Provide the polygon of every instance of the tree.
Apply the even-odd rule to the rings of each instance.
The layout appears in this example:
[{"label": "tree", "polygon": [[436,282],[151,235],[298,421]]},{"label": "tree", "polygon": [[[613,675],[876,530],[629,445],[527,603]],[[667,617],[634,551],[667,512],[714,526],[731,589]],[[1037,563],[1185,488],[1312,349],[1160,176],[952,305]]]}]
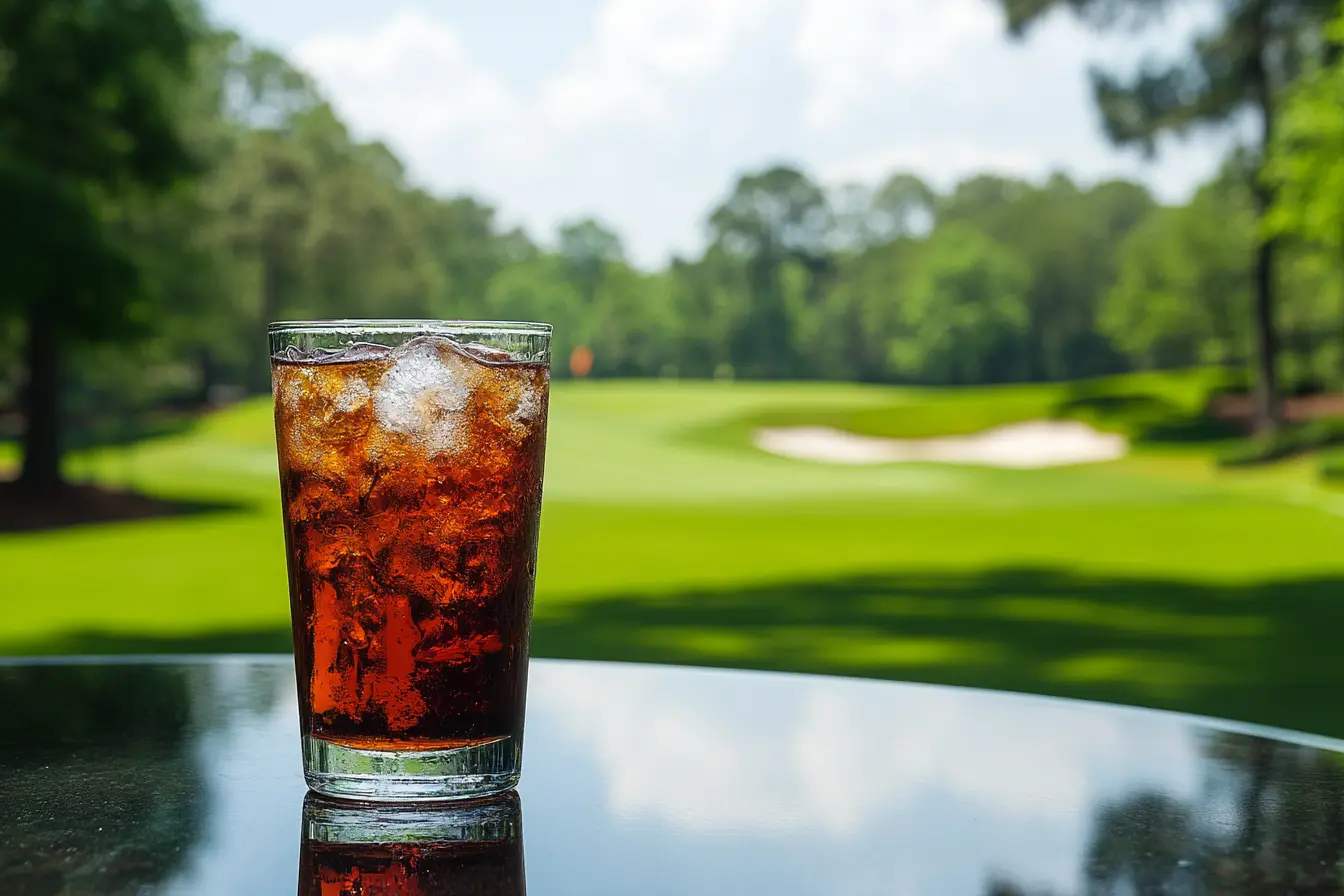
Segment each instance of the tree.
[{"label": "tree", "polygon": [[[1344,60],[1335,49],[1328,61],[1305,74],[1286,102],[1265,175],[1277,194],[1264,224],[1269,235],[1290,238],[1325,259],[1299,259],[1298,273],[1304,263],[1318,269],[1327,268],[1335,281],[1344,270]],[[1339,17],[1328,26],[1325,37],[1332,49],[1344,45],[1344,7]],[[1344,361],[1333,364],[1336,377],[1344,371]],[[1318,296],[1331,290],[1317,288],[1312,294]],[[1344,358],[1344,332],[1338,354]],[[1336,318],[1344,325],[1344,314]]]},{"label": "tree", "polygon": [[1017,228],[1020,224],[1015,208],[1033,189],[1032,183],[1024,180],[993,174],[971,175],[956,185],[952,192],[939,200],[935,209],[936,218],[939,223],[961,220],[971,222],[987,232],[1001,233]]},{"label": "tree", "polygon": [[932,188],[915,174],[899,172],[892,174],[877,190],[859,182],[847,184],[832,193],[830,200],[833,211],[833,245],[835,249],[858,251],[903,237],[926,233],[932,227],[938,198]]},{"label": "tree", "polygon": [[625,253],[619,235],[593,218],[585,218],[562,224],[558,230],[558,248],[568,271],[570,279],[586,302],[592,303],[601,287],[608,264],[625,262]]},{"label": "tree", "polygon": [[[199,36],[193,49],[193,73],[177,106],[179,125],[188,147],[203,169],[202,176],[177,185],[169,194],[144,197],[123,206],[116,230],[129,241],[148,293],[154,297],[160,318],[145,353],[164,362],[178,361],[195,372],[195,402],[201,407],[214,399],[214,386],[240,382],[256,336],[239,325],[251,319],[240,313],[240,298],[248,292],[229,256],[224,222],[218,208],[210,203],[214,176],[237,144],[240,124],[226,112],[243,108],[243,97],[253,96],[253,89],[244,87],[249,68],[256,77],[250,50],[230,31],[208,31]],[[105,390],[107,377],[100,375],[98,385]],[[143,358],[136,358],[136,368],[143,369]],[[99,370],[106,371],[106,363],[99,358]]]},{"label": "tree", "polygon": [[216,225],[218,242],[240,280],[236,320],[248,322],[252,349],[245,373],[246,382],[252,389],[264,389],[269,381],[268,351],[260,333],[267,322],[279,319],[287,299],[291,310],[304,278],[302,252],[309,241],[320,165],[298,122],[321,106],[321,99],[309,79],[276,54],[235,40],[227,52],[227,65],[219,75],[224,113],[234,127],[229,131],[202,192]]},{"label": "tree", "polygon": [[0,236],[0,262],[8,282],[0,304],[25,319],[27,384],[25,392],[26,425],[20,488],[47,495],[61,487],[60,380],[62,351],[74,341],[116,341],[144,332],[151,323],[134,258],[110,234],[107,221],[117,203],[140,193],[161,191],[195,170],[174,114],[175,88],[188,74],[194,33],[186,10],[174,0],[10,0],[0,6],[0,39],[5,62],[0,79],[0,203],[6,210]]},{"label": "tree", "polygon": [[[1197,126],[1218,126],[1236,122],[1240,113],[1250,110],[1257,116],[1256,165],[1265,158],[1274,139],[1281,98],[1319,47],[1318,27],[1333,10],[1336,0],[1219,0],[1224,14],[1220,29],[1196,39],[1187,58],[1165,67],[1148,66],[1131,80],[1100,71],[1093,71],[1094,90],[1109,138],[1119,145],[1136,145],[1149,155],[1155,154],[1157,137],[1165,133],[1184,133]],[[1278,345],[1275,315],[1275,238],[1268,234],[1257,239],[1254,279],[1253,327],[1256,339],[1258,373],[1256,391],[1257,425],[1263,429],[1275,428],[1279,421],[1277,361]],[[1054,6],[1065,5],[1103,28],[1129,19],[1131,24],[1148,25],[1172,4],[1173,0],[1001,0],[1011,33],[1020,34]],[[1275,188],[1270,181],[1255,177],[1254,190],[1257,214],[1262,215],[1274,204]]]},{"label": "tree", "polygon": [[[1273,234],[1294,236],[1328,249],[1344,262],[1344,57],[1307,74],[1286,102],[1270,160],[1266,167],[1266,177],[1275,188],[1276,201],[1266,220],[1267,229]],[[1343,15],[1328,28],[1329,39],[1337,43],[1344,42],[1344,19]]]},{"label": "tree", "polygon": [[901,326],[901,300],[910,270],[916,263],[923,247],[919,241],[903,238],[875,245],[852,257],[841,260],[835,277],[822,299],[809,341],[810,351],[816,374],[829,379],[880,382],[891,378],[894,372],[889,353],[889,344]]},{"label": "tree", "polygon": [[678,329],[673,314],[672,297],[668,294],[672,285],[667,277],[657,274],[644,274],[619,261],[607,261],[589,315],[589,337],[595,360],[593,373],[602,376],[641,376],[658,375],[668,367],[675,368],[677,354],[675,344]]},{"label": "tree", "polygon": [[250,271],[254,286],[246,291],[253,301],[244,317],[258,334],[247,381],[252,388],[261,388],[269,376],[267,350],[257,329],[284,316],[281,308],[293,306],[293,298],[300,291],[304,273],[301,262],[302,250],[310,235],[317,167],[311,154],[287,133],[268,130],[247,131],[216,175],[219,219],[226,232],[225,240],[237,269]]},{"label": "tree", "polygon": [[503,320],[528,320],[549,322],[554,326],[552,349],[556,372],[562,376],[571,353],[576,347],[587,344],[591,335],[591,319],[580,296],[566,277],[563,259],[553,255],[540,255],[505,266],[491,281],[485,304],[491,318]]},{"label": "tree", "polygon": [[306,237],[297,252],[302,271],[296,285],[306,307],[320,309],[323,315],[346,317],[431,318],[446,304],[447,270],[433,257],[433,247],[425,240],[419,206],[396,156],[382,143],[356,143],[328,105],[323,104],[295,120],[295,141],[299,150],[314,160]]},{"label": "tree", "polygon": [[898,299],[901,333],[888,345],[891,364],[905,376],[942,384],[961,384],[987,381],[998,364],[1017,353],[1015,343],[1027,327],[1025,296],[1030,286],[1031,272],[1019,258],[965,224],[951,224],[937,230],[919,252],[914,267]]},{"label": "tree", "polygon": [[666,294],[670,303],[670,311],[678,326],[675,363],[681,374],[707,377],[731,368],[735,357],[729,340],[742,326],[748,312],[748,287],[746,273],[738,258],[719,246],[710,246],[700,259],[693,261],[674,258],[666,273]]},{"label": "tree", "polygon": [[1097,330],[1098,310],[1116,275],[1115,255],[1122,240],[1155,206],[1144,187],[1123,181],[1106,182],[1084,190],[1064,175],[1055,175],[1040,187],[1022,180],[984,175],[965,180],[937,205],[938,220],[943,224],[964,221],[1023,259],[1033,272],[1033,283],[1025,298],[1030,323],[1022,343],[1026,363],[1018,370],[1021,377],[1057,380],[1114,373],[1123,367],[1123,359]]},{"label": "tree", "polygon": [[1245,358],[1249,335],[1246,316],[1238,313],[1250,297],[1250,270],[1256,231],[1254,206],[1242,183],[1225,181],[1202,188],[1189,206],[1161,209],[1133,230],[1120,248],[1117,280],[1103,302],[1099,323],[1102,332],[1143,367],[1167,367],[1209,363],[1228,363]]},{"label": "tree", "polygon": [[793,344],[792,323],[786,308],[781,272],[786,261],[793,260],[805,266],[814,280],[807,290],[813,299],[820,291],[816,279],[829,270],[832,215],[825,193],[799,170],[782,166],[740,177],[732,194],[711,213],[709,224],[714,246],[740,260],[747,273],[747,314],[731,338],[734,358],[748,373],[768,377],[783,377],[794,370],[789,348]]},{"label": "tree", "polygon": [[833,222],[831,238],[833,251],[841,252],[857,252],[880,242],[873,210],[874,190],[864,183],[846,183],[831,191],[828,200],[832,209]]},{"label": "tree", "polygon": [[938,194],[924,181],[912,173],[899,172],[891,174],[873,198],[872,207],[876,221],[874,229],[882,239],[889,240],[905,236],[916,236],[932,227],[939,199]]},{"label": "tree", "polygon": [[512,259],[514,251],[508,242],[530,243],[522,233],[505,239],[496,233],[494,209],[468,196],[458,196],[444,199],[423,191],[417,191],[412,198],[419,207],[420,235],[429,253],[442,268],[446,281],[445,305],[439,313],[442,317],[470,319],[485,314],[487,291],[491,280],[502,267]]}]

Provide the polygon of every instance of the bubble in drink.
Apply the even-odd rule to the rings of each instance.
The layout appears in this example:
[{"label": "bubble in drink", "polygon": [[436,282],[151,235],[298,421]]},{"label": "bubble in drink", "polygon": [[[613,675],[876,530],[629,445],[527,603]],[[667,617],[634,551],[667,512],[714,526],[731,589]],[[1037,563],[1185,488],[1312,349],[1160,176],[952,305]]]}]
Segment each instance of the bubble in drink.
[{"label": "bubble in drink", "polygon": [[303,718],[311,737],[346,746],[373,749],[424,750],[476,745],[521,735],[545,436],[548,372],[544,364],[516,360],[504,352],[425,335],[394,349],[359,345],[333,352],[286,352],[273,357],[277,426]]}]

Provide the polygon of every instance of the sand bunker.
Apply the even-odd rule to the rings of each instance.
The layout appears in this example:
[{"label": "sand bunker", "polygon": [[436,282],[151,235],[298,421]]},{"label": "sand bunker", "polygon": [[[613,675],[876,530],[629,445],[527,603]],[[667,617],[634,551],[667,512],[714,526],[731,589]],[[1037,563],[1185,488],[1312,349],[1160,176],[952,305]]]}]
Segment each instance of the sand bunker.
[{"label": "sand bunker", "polygon": [[783,457],[836,464],[865,465],[905,462],[937,462],[1025,469],[1111,461],[1125,456],[1129,443],[1124,436],[1100,432],[1087,424],[1075,421],[1053,421],[1041,420],[1008,425],[965,436],[925,439],[890,439],[857,435],[828,427],[765,428],[756,430],[753,441],[758,448]]}]

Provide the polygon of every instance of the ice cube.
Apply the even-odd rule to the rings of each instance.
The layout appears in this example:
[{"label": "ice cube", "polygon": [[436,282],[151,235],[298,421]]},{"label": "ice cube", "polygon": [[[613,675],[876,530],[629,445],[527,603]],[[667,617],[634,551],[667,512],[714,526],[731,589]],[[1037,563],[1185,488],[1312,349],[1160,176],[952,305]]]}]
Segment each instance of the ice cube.
[{"label": "ice cube", "polygon": [[281,445],[287,464],[291,469],[336,471],[344,469],[344,458],[361,453],[373,421],[371,389],[367,378],[379,372],[379,365],[339,366],[309,363],[277,365],[274,369],[274,388]]},{"label": "ice cube", "polygon": [[474,383],[479,374],[472,361],[460,354],[449,341],[438,337],[418,337],[390,353],[392,364],[374,390],[374,411],[379,424],[387,430],[409,436],[433,455],[459,449],[463,441],[462,412],[466,409]]},{"label": "ice cube", "polygon": [[536,422],[542,411],[541,391],[547,381],[542,375],[534,378],[530,377],[522,380],[516,396],[516,406],[507,416],[515,434],[525,436]]},{"label": "ice cube", "polygon": [[276,370],[273,380],[276,399],[284,405],[286,411],[291,415],[297,415],[306,390],[312,378],[312,368],[300,367]]},{"label": "ice cube", "polygon": [[307,366],[302,366],[288,374],[286,383],[279,397],[299,422],[311,427],[317,420],[329,424],[337,420],[338,415],[349,415],[359,410],[370,402],[372,393],[367,381],[358,375]]},{"label": "ice cube", "polygon": [[370,387],[363,379],[351,378],[335,398],[333,403],[337,411],[344,413],[352,413],[367,404],[371,399],[372,393]]}]

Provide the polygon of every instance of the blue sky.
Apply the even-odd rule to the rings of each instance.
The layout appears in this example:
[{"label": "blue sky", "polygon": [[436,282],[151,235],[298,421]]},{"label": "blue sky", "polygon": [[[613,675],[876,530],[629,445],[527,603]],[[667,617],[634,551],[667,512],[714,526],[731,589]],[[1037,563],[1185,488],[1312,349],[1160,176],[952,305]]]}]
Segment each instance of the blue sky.
[{"label": "blue sky", "polygon": [[988,170],[1039,178],[1058,168],[1085,181],[1116,175],[1142,178],[1164,199],[1179,200],[1215,169],[1227,139],[1204,136],[1168,141],[1155,164],[1105,144],[1085,80],[1089,63],[1132,66],[1144,55],[1171,53],[1208,19],[1208,4],[1194,0],[1181,15],[1142,37],[1095,35],[1063,14],[1051,17],[1024,42],[1008,41],[991,0],[411,0],[206,0],[216,21],[283,52],[309,70],[359,136],[384,138],[400,153],[417,181],[440,192],[468,192],[495,203],[505,221],[522,224],[544,242],[565,219],[592,214],[619,230],[634,260],[650,265],[702,246],[705,215],[743,171],[781,161],[800,165],[828,186],[877,181],[894,169],[913,170],[943,189],[970,172]]}]

